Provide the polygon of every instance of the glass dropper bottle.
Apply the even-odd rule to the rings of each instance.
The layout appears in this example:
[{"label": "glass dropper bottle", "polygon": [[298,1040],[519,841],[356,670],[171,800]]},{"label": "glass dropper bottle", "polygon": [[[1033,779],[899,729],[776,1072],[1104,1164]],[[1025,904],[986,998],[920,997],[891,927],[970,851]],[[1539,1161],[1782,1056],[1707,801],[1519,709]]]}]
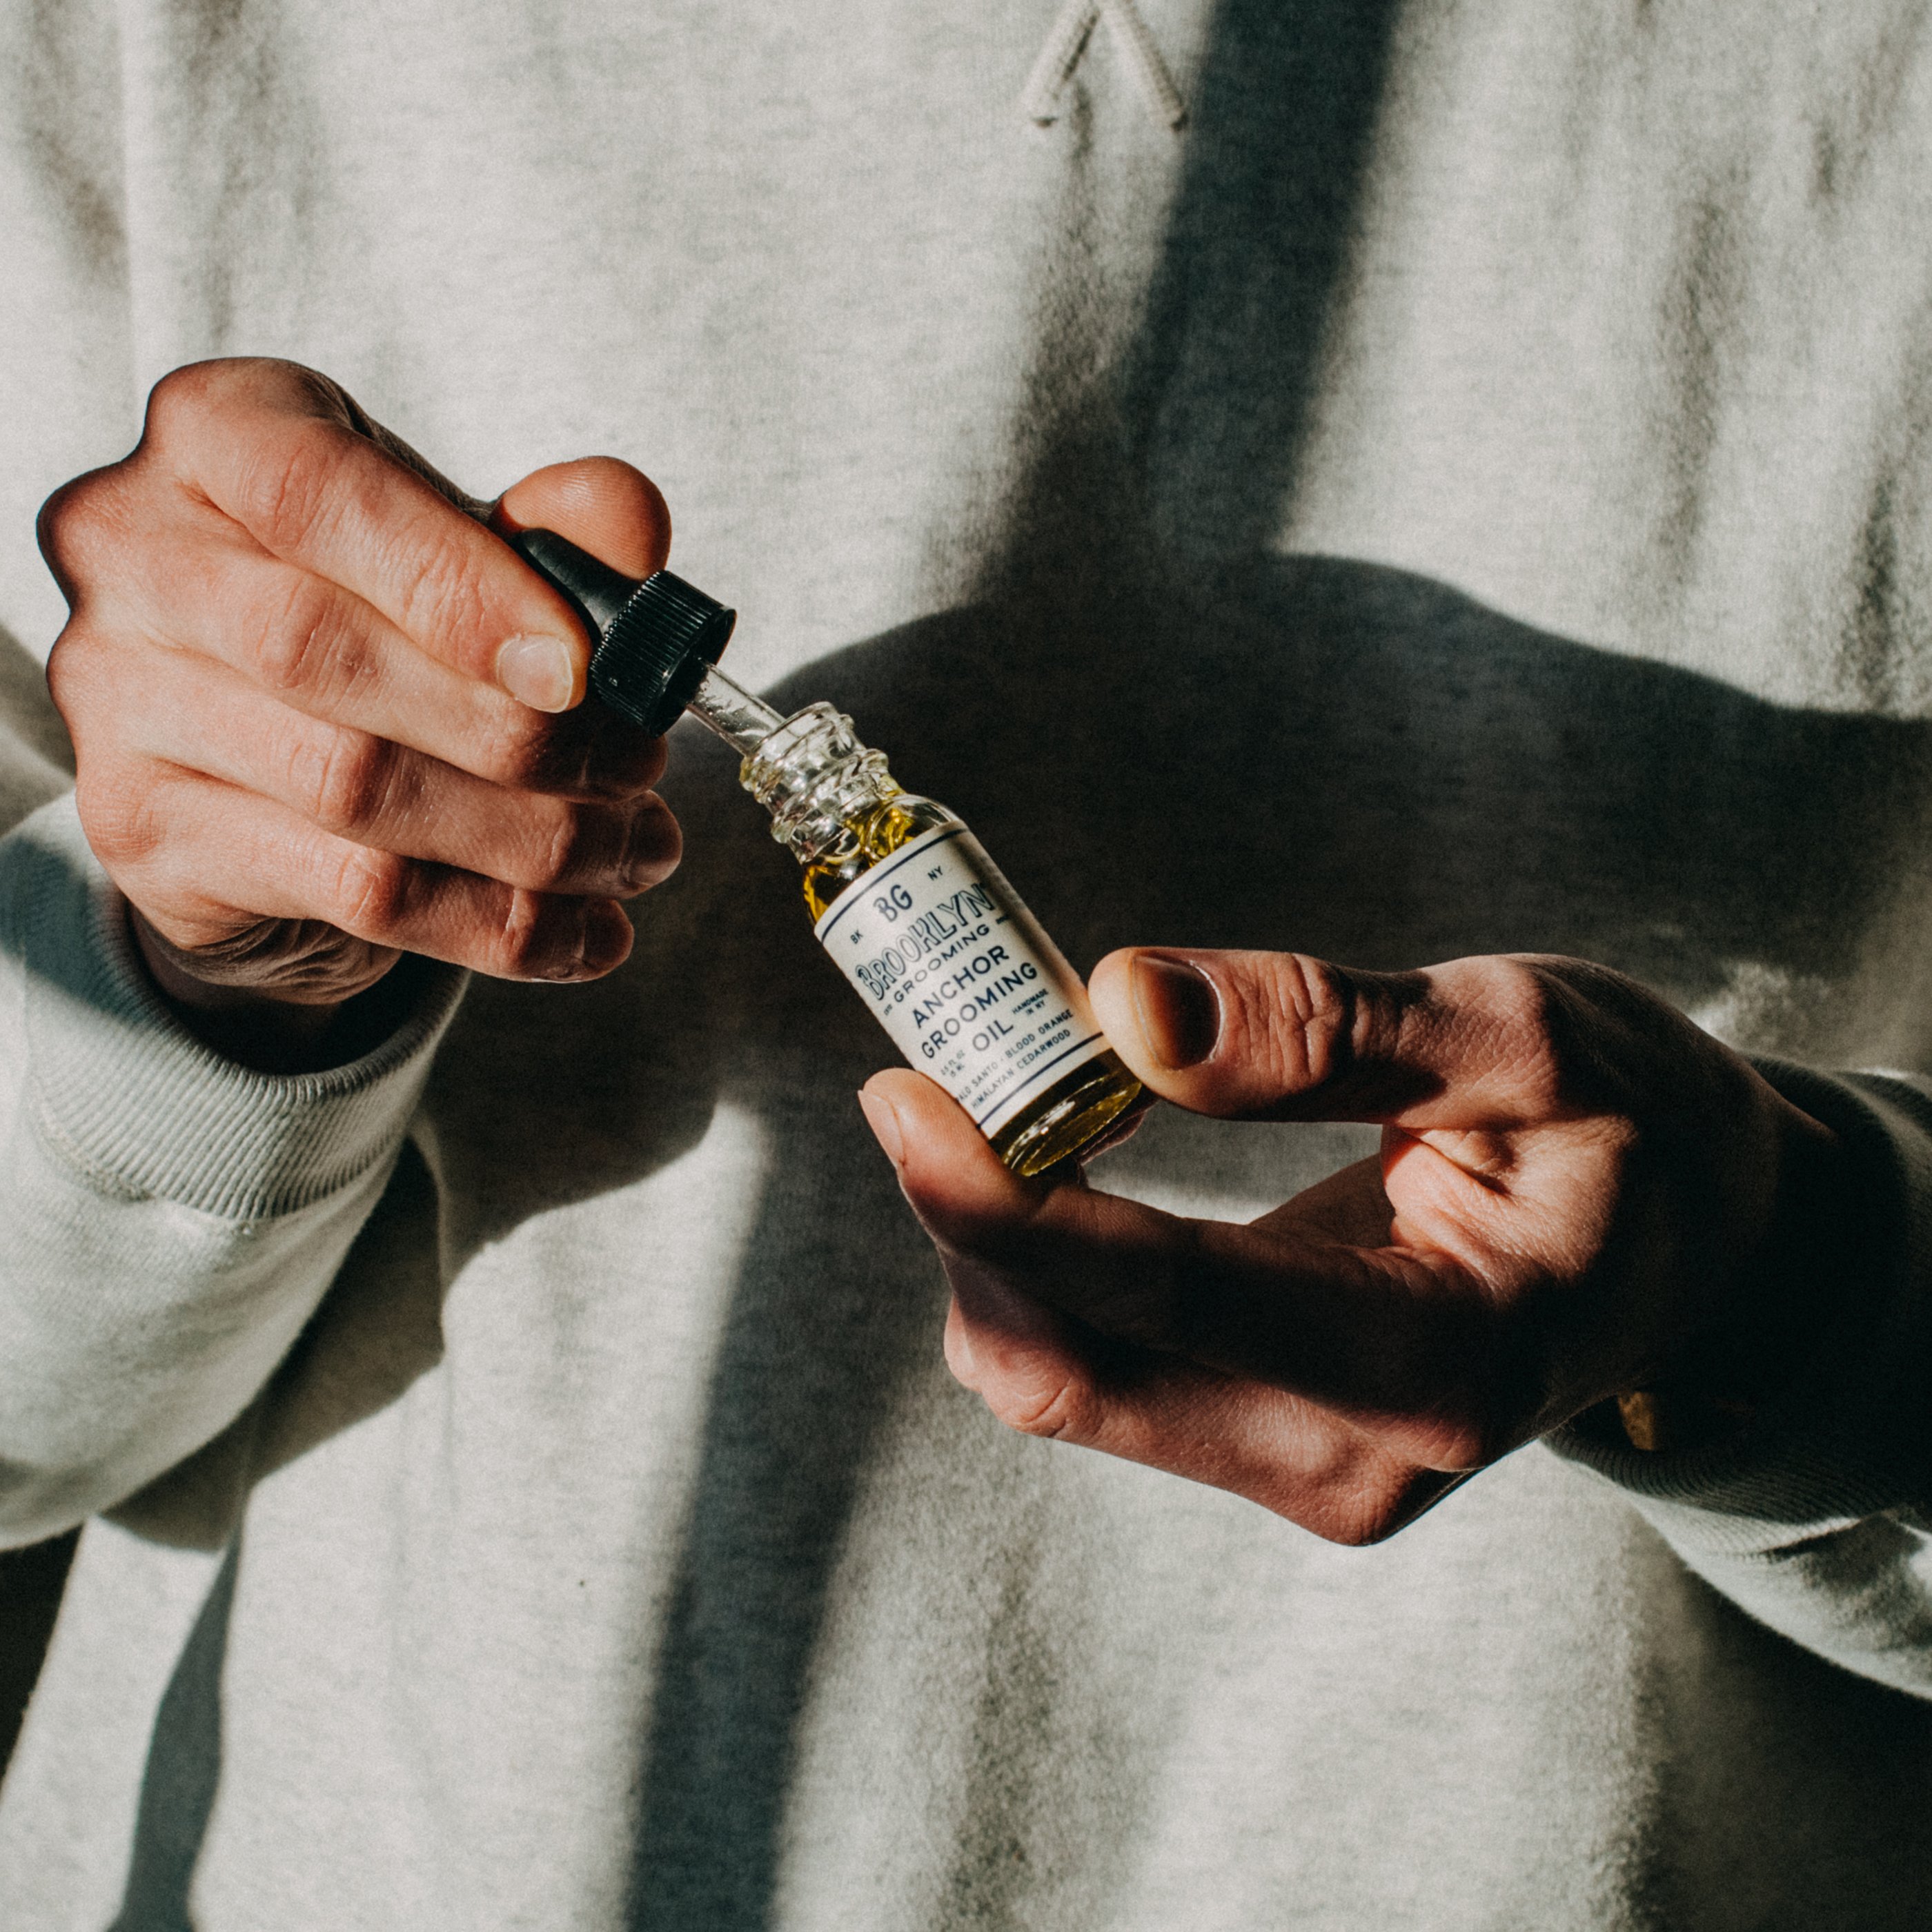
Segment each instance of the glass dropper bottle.
[{"label": "glass dropper bottle", "polygon": [[590,676],[598,698],[660,736],[686,710],[740,754],[740,783],[771,814],[772,836],[799,860],[816,936],[912,1065],[933,1077],[964,1106],[1004,1163],[1021,1175],[1034,1175],[1089,1147],[1138,1098],[1142,1088],[1100,1033],[1078,976],[962,822],[946,807],[905,791],[891,776],[884,754],[859,742],[850,719],[822,701],[786,717],[738,686],[715,664],[735,625],[735,614],[666,571],[640,581],[613,570],[552,532],[529,530],[511,540],[520,554],[574,602],[598,640]]}]

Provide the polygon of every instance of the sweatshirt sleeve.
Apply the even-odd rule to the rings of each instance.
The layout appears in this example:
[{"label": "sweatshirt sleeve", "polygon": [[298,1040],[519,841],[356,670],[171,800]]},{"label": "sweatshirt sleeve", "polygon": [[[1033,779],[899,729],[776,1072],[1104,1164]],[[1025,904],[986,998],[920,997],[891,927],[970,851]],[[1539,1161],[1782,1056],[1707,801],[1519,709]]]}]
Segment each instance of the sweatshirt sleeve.
[{"label": "sweatshirt sleeve", "polygon": [[1762,1060],[1759,1069],[1787,1098],[1840,1136],[1859,1193],[1852,1241],[1810,1292],[1808,1354],[1748,1427],[1718,1445],[1679,1454],[1642,1453],[1580,1420],[1552,1436],[1550,1446],[1619,1488],[1692,1569],[1747,1612],[1813,1652],[1873,1679],[1930,1700],[1932,1696],[1932,1094],[1918,1078],[1894,1074],[1826,1075]]},{"label": "sweatshirt sleeve", "polygon": [[0,1544],[27,1544],[121,1501],[211,1439],[252,1400],[318,1304],[392,1169],[434,1052],[465,983],[460,972],[417,961],[412,1015],[384,1045],[353,1064],[314,1075],[265,1076],[223,1060],[176,1024],[134,958],[122,901],[92,857],[68,796],[39,808],[0,846]]}]

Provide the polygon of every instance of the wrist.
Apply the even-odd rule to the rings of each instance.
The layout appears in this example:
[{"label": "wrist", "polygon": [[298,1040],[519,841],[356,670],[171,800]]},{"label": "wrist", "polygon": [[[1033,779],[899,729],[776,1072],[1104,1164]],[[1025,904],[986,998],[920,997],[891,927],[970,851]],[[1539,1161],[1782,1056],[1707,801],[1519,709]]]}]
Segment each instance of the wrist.
[{"label": "wrist", "polygon": [[1618,1391],[1603,1406],[1600,1426],[1642,1453],[1676,1454],[1708,1448],[1746,1432],[1767,1407],[1781,1402],[1820,1343],[1831,1299],[1828,1285],[1849,1242],[1856,1207],[1844,1148],[1828,1127],[1793,1108],[1782,1151],[1778,1184],[1767,1232],[1754,1254],[1739,1267],[1715,1321],[1670,1363],[1634,1388]]},{"label": "wrist", "polygon": [[191,969],[189,955],[171,944],[130,902],[125,909],[134,952],[151,984],[184,1030],[224,1058],[258,1072],[286,1076],[320,1071],[361,1057],[394,1028],[398,1004],[387,971],[372,986],[343,994],[306,988],[273,992],[256,986],[203,977]]}]

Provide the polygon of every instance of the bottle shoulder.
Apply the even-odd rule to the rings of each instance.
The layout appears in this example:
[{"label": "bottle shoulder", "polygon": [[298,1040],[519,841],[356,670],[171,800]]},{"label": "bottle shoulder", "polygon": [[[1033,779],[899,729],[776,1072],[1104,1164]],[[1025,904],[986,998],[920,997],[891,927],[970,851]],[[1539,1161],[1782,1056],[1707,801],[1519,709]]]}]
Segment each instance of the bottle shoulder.
[{"label": "bottle shoulder", "polygon": [[885,814],[890,820],[894,842],[892,850],[928,831],[962,824],[958,814],[940,802],[919,795],[902,793],[885,802]]},{"label": "bottle shoulder", "polygon": [[844,837],[804,868],[804,897],[815,920],[823,914],[848,887],[894,853],[925,833],[960,824],[957,814],[935,800],[896,790],[844,821]]}]

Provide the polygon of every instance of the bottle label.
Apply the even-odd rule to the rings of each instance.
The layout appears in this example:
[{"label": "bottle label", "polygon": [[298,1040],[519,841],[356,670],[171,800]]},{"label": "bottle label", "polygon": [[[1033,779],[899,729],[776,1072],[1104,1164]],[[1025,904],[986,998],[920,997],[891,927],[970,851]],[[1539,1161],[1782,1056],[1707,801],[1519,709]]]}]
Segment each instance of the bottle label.
[{"label": "bottle label", "polygon": [[953,824],[920,835],[854,881],[826,909],[814,928],[817,937],[869,1006],[909,1063],[947,1089],[989,1137],[1066,1075],[1108,1050],[1077,975],[965,826]]}]

